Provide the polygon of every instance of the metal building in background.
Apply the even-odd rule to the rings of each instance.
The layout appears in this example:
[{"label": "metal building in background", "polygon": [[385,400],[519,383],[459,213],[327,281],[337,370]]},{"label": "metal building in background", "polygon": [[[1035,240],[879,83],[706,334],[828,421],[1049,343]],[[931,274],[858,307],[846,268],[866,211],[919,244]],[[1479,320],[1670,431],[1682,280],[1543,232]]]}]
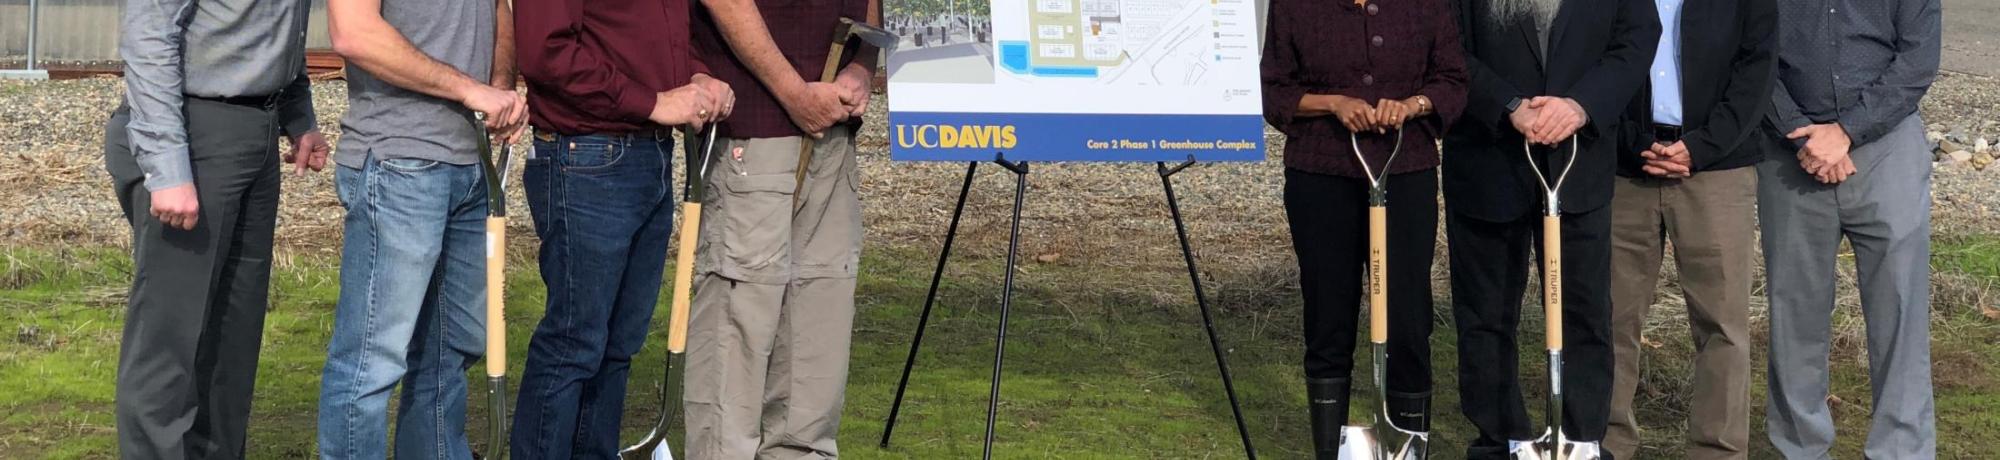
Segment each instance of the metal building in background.
[{"label": "metal building in background", "polygon": [[[27,69],[29,64],[30,30],[34,31],[35,68],[82,69],[112,69],[119,66],[118,43],[124,0],[0,0],[0,69]],[[325,0],[313,0],[307,40],[307,48],[330,48],[325,21]]]}]

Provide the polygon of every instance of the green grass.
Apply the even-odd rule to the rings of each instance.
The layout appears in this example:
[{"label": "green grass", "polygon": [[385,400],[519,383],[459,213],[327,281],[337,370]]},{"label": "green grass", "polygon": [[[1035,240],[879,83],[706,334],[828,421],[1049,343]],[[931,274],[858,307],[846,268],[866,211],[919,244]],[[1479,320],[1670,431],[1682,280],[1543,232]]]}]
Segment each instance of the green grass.
[{"label": "green grass", "polygon": [[[1034,264],[1022,275],[1011,319],[996,451],[1001,458],[1239,458],[1242,450],[1183,273],[1115,271],[1058,264]],[[876,447],[929,280],[934,248],[871,250],[864,265],[840,450],[849,458],[968,458],[980,454],[998,302],[999,260],[956,260],[940,295],[891,448]],[[112,390],[129,261],[116,249],[0,249],[0,324],[10,325],[11,340],[0,340],[0,452],[0,458],[103,458],[115,455]],[[338,285],[333,259],[302,257],[279,262],[265,335],[251,437],[251,458],[299,458],[313,455],[315,398]],[[1218,321],[1253,438],[1264,458],[1306,458],[1309,446],[1298,357],[1296,292],[1282,290],[1218,306]],[[2000,427],[2000,371],[1990,361],[2000,354],[2000,324],[1962,306],[1938,306],[1934,324],[1941,458],[2000,458],[2000,442],[1988,440]],[[1642,399],[1641,413],[1647,426],[1646,459],[1681,456],[1682,398],[1687,338],[1662,337],[1661,358],[1646,383],[1664,395]],[[1457,413],[1453,332],[1441,316],[1433,344],[1437,382],[1435,458],[1458,458],[1471,429]],[[1835,393],[1847,401],[1836,410],[1843,438],[1836,457],[1856,458],[1866,425],[1867,381],[1852,351],[1835,355]],[[544,299],[529,259],[517,258],[510,268],[508,300],[511,375],[520,375],[521,356]],[[627,439],[638,439],[652,426],[661,350],[652,345],[635,364],[624,431]],[[1972,276],[2000,276],[2000,238],[1941,241],[1938,268]],[[1521,353],[1531,412],[1539,413],[1543,380],[1541,352],[1529,346]],[[1763,370],[1759,343],[1752,405],[1754,418],[1761,417]],[[1752,421],[1755,458],[1771,458],[1758,418]],[[470,421],[483,428],[484,399],[473,398]],[[1539,331],[1537,314],[1530,313],[1522,329]],[[473,443],[484,445],[483,429],[473,430]],[[475,397],[484,384],[473,379]]]}]

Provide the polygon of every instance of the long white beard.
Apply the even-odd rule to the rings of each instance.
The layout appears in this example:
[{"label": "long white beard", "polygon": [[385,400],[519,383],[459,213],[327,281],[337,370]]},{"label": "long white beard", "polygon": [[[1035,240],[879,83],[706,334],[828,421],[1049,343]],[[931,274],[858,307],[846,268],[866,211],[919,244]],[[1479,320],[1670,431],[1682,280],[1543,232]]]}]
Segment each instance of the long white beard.
[{"label": "long white beard", "polygon": [[1488,6],[1493,18],[1504,23],[1509,23],[1521,19],[1528,19],[1532,21],[1540,15],[1552,14],[1561,4],[1563,0],[1488,0]]}]

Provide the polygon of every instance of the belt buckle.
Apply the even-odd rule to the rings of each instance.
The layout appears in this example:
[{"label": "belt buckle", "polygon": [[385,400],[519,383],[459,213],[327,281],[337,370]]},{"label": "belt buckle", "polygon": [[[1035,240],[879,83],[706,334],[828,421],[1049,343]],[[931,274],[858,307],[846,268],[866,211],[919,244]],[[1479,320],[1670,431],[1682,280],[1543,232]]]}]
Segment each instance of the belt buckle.
[{"label": "belt buckle", "polygon": [[1677,142],[1682,140],[1685,130],[1683,127],[1663,124],[1653,124],[1653,134],[1655,138],[1667,138],[1665,139],[1659,139],[1669,142]]}]

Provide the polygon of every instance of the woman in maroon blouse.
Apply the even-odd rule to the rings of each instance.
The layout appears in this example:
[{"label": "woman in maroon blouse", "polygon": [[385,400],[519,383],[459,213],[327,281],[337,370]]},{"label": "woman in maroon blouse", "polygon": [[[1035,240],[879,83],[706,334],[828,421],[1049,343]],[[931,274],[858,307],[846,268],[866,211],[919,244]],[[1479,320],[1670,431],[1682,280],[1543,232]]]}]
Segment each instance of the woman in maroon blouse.
[{"label": "woman in maroon blouse", "polygon": [[[1284,201],[1299,266],[1304,305],[1305,365],[1316,456],[1332,460],[1346,416],[1366,252],[1370,182],[1367,171],[1386,175],[1386,189],[1394,204],[1388,211],[1388,400],[1397,428],[1427,432],[1431,376],[1428,347],[1432,315],[1431,276],[1438,212],[1438,139],[1464,107],[1467,75],[1455,19],[1444,0],[1272,0],[1261,68],[1266,121],[1286,135]],[[1366,167],[1357,159],[1355,138]]]}]

